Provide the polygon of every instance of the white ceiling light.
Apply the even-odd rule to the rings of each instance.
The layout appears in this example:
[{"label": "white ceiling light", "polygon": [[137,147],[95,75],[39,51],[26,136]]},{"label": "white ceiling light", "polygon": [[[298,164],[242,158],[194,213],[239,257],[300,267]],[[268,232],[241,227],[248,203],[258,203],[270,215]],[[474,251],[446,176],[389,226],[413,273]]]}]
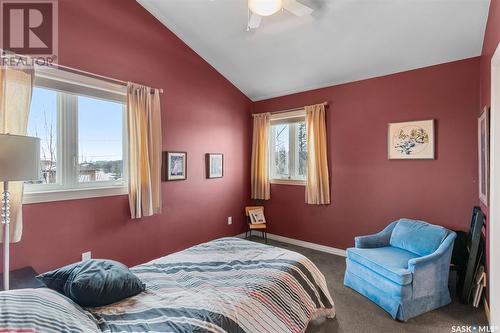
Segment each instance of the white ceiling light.
[{"label": "white ceiling light", "polygon": [[259,27],[264,16],[269,16],[275,13],[281,9],[283,9],[291,13],[296,16],[300,17],[310,15],[313,11],[313,9],[301,3],[296,0],[248,0],[249,15],[248,18],[247,31],[258,28]]},{"label": "white ceiling light", "polygon": [[248,6],[251,11],[256,14],[262,16],[269,16],[275,13],[281,9],[283,5],[282,0],[248,0]]}]

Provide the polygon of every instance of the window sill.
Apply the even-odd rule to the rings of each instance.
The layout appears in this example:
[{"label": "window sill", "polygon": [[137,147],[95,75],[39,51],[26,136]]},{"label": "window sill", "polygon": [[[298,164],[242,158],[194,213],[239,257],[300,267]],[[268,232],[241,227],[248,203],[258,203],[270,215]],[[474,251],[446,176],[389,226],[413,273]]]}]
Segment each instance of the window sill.
[{"label": "window sill", "polygon": [[37,192],[25,192],[23,196],[23,204],[30,204],[48,202],[83,199],[90,198],[111,196],[126,195],[128,194],[128,186],[116,186],[114,187],[90,188],[85,188],[65,190],[61,190]]},{"label": "window sill", "polygon": [[288,185],[304,186],[306,185],[306,181],[304,180],[296,180],[278,179],[271,179],[270,182],[271,184]]}]

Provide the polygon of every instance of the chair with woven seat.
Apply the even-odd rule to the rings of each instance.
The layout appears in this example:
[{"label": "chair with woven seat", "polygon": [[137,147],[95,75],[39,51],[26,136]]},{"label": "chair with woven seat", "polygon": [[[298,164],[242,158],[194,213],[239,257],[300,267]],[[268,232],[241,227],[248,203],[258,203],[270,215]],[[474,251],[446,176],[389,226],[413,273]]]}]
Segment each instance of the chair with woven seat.
[{"label": "chair with woven seat", "polygon": [[258,224],[252,223],[251,218],[249,213],[251,210],[258,209],[262,209],[263,212],[264,210],[264,206],[246,206],[245,208],[245,212],[247,219],[247,225],[248,227],[245,234],[245,238],[248,238],[249,235],[252,236],[252,231],[255,230],[261,232],[266,244],[267,244],[267,227],[266,223],[260,223]]},{"label": "chair with woven seat", "polygon": [[448,288],[448,278],[453,245],[456,235],[453,231],[421,221],[405,219],[401,219],[390,224],[379,233],[355,238],[355,247],[347,249],[346,268],[344,284],[362,294],[388,312],[395,319],[403,321],[445,305],[451,302],[450,294]]}]

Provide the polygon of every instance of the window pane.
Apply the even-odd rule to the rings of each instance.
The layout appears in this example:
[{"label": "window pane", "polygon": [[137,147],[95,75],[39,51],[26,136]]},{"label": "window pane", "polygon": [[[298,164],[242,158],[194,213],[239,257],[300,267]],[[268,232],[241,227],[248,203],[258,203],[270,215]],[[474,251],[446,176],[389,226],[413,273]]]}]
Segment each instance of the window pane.
[{"label": "window pane", "polygon": [[299,178],[306,178],[306,172],[307,150],[307,145],[306,126],[305,122],[297,123],[297,147],[298,147],[297,151],[298,153],[297,157],[298,165],[296,166],[297,174]]},{"label": "window pane", "polygon": [[57,182],[56,178],[57,144],[57,92],[47,89],[34,87],[33,91],[28,126],[27,135],[40,138],[40,160],[41,176],[40,180],[27,182],[31,184],[52,184]]},{"label": "window pane", "polygon": [[118,181],[123,180],[123,143],[122,139],[123,135],[123,105],[117,102],[107,101],[86,97],[78,96],[78,135],[79,155],[78,160],[79,164],[78,173],[79,182]]},{"label": "window pane", "polygon": [[288,124],[281,124],[273,126],[273,132],[274,148],[274,157],[272,174],[277,178],[289,178],[289,158],[290,154],[289,147],[289,133],[290,129]]}]

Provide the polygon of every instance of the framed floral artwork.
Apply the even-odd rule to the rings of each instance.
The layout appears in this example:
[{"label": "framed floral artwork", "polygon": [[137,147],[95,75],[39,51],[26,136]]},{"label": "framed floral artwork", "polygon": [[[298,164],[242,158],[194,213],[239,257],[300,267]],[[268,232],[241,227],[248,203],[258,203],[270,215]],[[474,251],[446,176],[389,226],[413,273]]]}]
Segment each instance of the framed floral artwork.
[{"label": "framed floral artwork", "polygon": [[435,159],[435,146],[434,119],[429,120],[413,121],[406,122],[390,123],[388,127],[388,159]]}]

